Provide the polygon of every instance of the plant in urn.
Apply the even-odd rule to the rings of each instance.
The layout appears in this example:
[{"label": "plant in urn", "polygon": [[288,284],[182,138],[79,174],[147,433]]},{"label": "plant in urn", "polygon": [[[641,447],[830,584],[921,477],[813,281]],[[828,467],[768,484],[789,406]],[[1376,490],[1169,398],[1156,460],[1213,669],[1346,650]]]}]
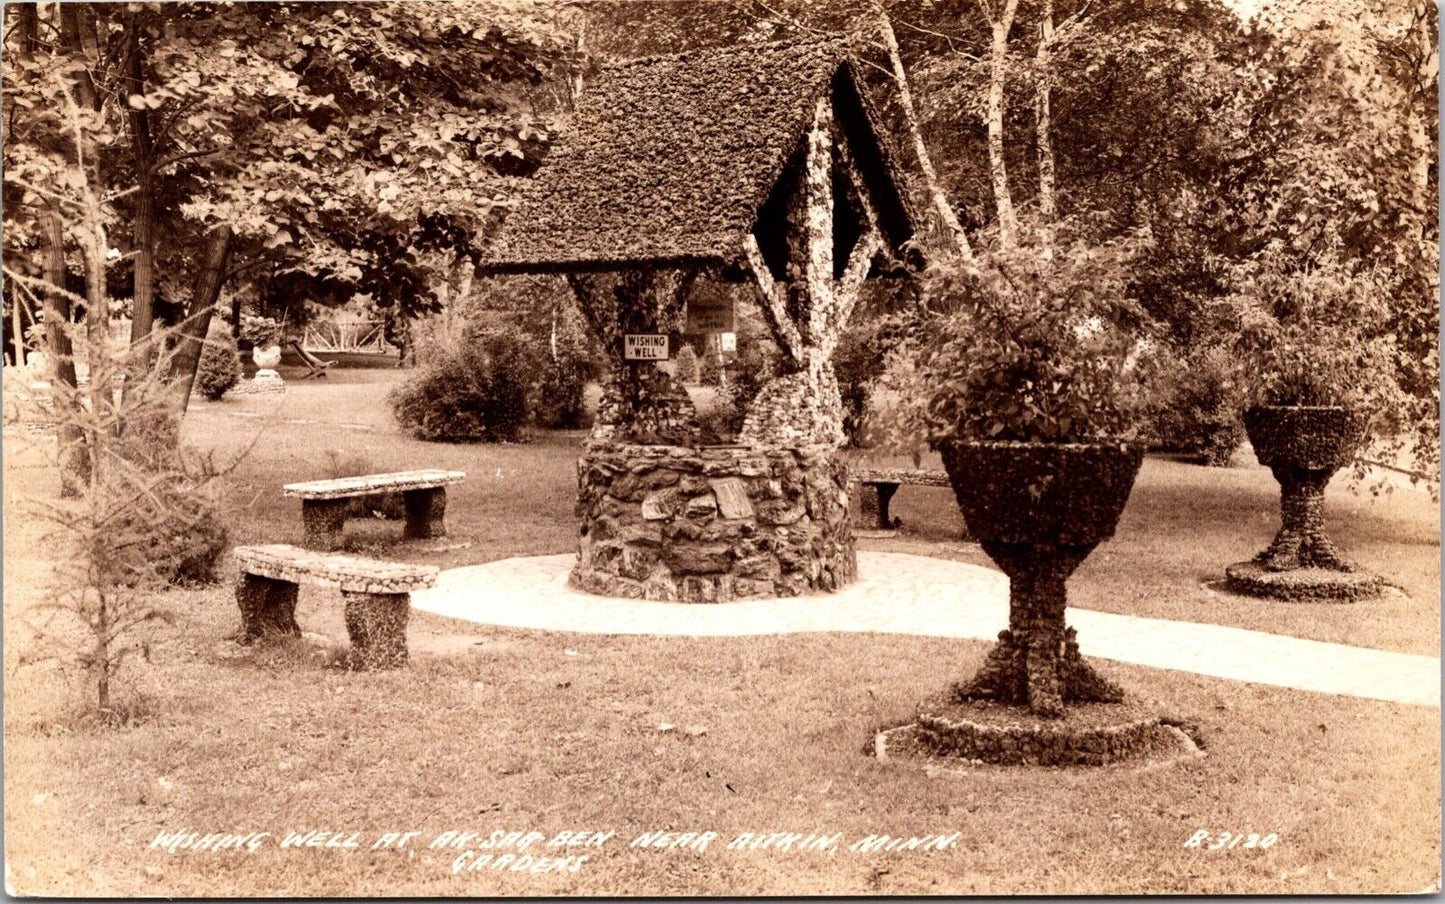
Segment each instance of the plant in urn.
[{"label": "plant in urn", "polygon": [[[1044,252],[1031,248],[993,252],[976,271],[936,275],[927,290],[947,297],[952,312],[934,323],[924,365],[934,391],[927,410],[931,440],[941,454],[965,520],[986,553],[1009,577],[1009,620],[978,672],[920,708],[916,730],[919,744],[934,753],[1002,763],[1101,764],[1153,748],[1167,730],[1081,655],[1074,630],[1066,625],[1066,580],[1098,544],[1112,536],[1142,461],[1142,448],[1133,442],[1135,420],[1148,399],[1143,389],[1153,359],[1139,333],[1147,318],[1125,293],[1130,253],[1126,246],[1079,246]],[[1081,721],[1067,717],[1078,706],[1101,704],[1115,708]]]},{"label": "plant in urn", "polygon": [[[1384,426],[1407,405],[1395,377],[1397,350],[1387,326],[1388,307],[1379,301],[1386,294],[1369,273],[1328,261],[1303,270],[1287,269],[1268,255],[1235,273],[1236,291],[1227,299],[1238,337],[1237,357],[1251,394],[1243,422],[1259,463],[1270,468],[1280,487],[1281,524],[1271,544],[1251,559],[1226,568],[1227,584],[1235,591],[1289,600],[1354,600],[1378,594],[1384,582],[1347,559],[1325,533],[1324,490],[1337,471],[1353,462],[1371,439],[1372,427]],[[1356,467],[1356,477],[1364,476],[1364,466]]]}]

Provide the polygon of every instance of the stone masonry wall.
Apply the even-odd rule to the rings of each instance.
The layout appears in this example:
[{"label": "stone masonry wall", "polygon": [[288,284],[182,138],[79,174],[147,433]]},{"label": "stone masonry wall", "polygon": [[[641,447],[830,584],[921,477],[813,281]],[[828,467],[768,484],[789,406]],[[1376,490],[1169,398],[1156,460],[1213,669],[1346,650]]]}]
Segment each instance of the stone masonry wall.
[{"label": "stone masonry wall", "polygon": [[694,449],[671,446],[644,446],[592,440],[587,442],[579,462],[579,560],[570,578],[576,587],[600,595],[667,601],[712,602],[838,590],[856,578],[856,557],[848,512],[847,467],[826,445],[795,449]]}]

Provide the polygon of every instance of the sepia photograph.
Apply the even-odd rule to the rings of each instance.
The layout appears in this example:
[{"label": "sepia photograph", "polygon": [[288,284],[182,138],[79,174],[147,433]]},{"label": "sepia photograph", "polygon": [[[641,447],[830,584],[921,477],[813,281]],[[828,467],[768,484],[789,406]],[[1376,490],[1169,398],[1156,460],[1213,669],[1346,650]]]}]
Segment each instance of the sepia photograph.
[{"label": "sepia photograph", "polygon": [[1439,15],[1428,0],[398,0],[4,3],[0,140],[3,145],[3,770],[5,891],[14,897],[359,898],[1440,894],[1441,890]]}]

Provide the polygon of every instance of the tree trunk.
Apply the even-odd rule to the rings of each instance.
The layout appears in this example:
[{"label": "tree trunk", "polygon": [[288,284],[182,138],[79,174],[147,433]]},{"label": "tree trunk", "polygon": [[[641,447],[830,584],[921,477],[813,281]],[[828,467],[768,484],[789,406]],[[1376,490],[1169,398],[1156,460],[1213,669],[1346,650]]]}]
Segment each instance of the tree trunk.
[{"label": "tree trunk", "polygon": [[1051,118],[1050,99],[1053,77],[1051,50],[1053,35],[1053,0],[1043,0],[1042,19],[1036,61],[1036,114],[1039,180],[1039,203],[1041,223],[1041,233],[1046,248],[1052,245],[1052,227],[1056,217],[1055,184],[1055,161],[1051,138]]},{"label": "tree trunk", "polygon": [[973,259],[971,246],[954,210],[947,200],[923,138],[897,40],[886,12],[879,4],[875,9],[883,39],[889,55],[893,77],[899,91],[900,103],[913,145],[926,181],[931,201],[945,231],[951,236],[962,258],[970,263]]},{"label": "tree trunk", "polygon": [[[137,180],[132,228],[133,297],[131,341],[134,346],[149,335],[153,326],[155,278],[154,257],[154,215],[155,211],[154,182],[151,170],[155,160],[148,110],[127,106],[129,123],[132,135],[132,161]],[[124,82],[126,94],[144,94],[146,88],[139,33],[139,24],[134,13],[127,15],[127,69]],[[141,362],[149,364],[148,354],[141,353]]]},{"label": "tree trunk", "polygon": [[[89,474],[89,463],[83,430],[69,413],[79,402],[73,347],[66,328],[71,319],[72,306],[68,297],[61,291],[45,292],[45,316],[47,345],[53,365],[51,401],[56,410],[58,455],[61,477],[61,497],[72,498],[81,495]],[[63,287],[65,283],[64,234],[60,215],[52,209],[43,213],[41,224],[45,244],[44,273],[46,281],[53,286]]]},{"label": "tree trunk", "polygon": [[172,363],[172,376],[175,380],[179,413],[183,415],[187,410],[205,340],[224,278],[231,245],[232,231],[229,226],[221,226],[212,233],[207,249],[204,267],[198,274],[189,311],[181,332],[180,344]]},{"label": "tree trunk", "polygon": [[13,347],[13,362],[18,367],[24,367],[26,363],[24,345],[24,337],[22,307],[22,302],[18,294],[12,296],[12,306],[11,343]]},{"label": "tree trunk", "polygon": [[990,79],[987,100],[987,129],[991,176],[998,214],[1000,247],[1008,250],[1014,246],[1018,229],[1017,219],[1008,182],[1004,143],[1005,91],[1008,38],[1018,6],[1018,0],[1008,0],[1000,19],[990,21],[992,36],[990,62]]},{"label": "tree trunk", "polygon": [[94,32],[93,12],[86,3],[58,3],[61,25],[62,49],[69,53],[79,53],[85,65],[75,79],[77,98],[82,107],[96,111],[100,106],[99,97],[89,72],[97,62],[98,47]]},{"label": "tree trunk", "polygon": [[17,3],[10,6],[16,13],[18,19],[16,24],[18,43],[18,53],[28,58],[34,55],[38,49],[39,32],[38,7],[36,3]]}]

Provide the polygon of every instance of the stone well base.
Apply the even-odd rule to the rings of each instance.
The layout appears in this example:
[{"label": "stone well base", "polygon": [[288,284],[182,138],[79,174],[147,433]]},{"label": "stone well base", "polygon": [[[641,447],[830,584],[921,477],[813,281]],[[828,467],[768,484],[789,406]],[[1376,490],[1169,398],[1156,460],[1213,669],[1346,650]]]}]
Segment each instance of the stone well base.
[{"label": "stone well base", "polygon": [[579,465],[580,553],[570,581],[581,590],[607,596],[665,601],[710,602],[797,595],[812,591],[835,591],[856,578],[856,556],[849,518],[847,466],[826,446],[795,449],[701,448],[633,445],[594,440],[586,443]]},{"label": "stone well base", "polygon": [[940,701],[921,707],[916,722],[881,733],[875,740],[876,752],[887,758],[953,759],[992,765],[1068,766],[1098,766],[1119,762],[1197,752],[1197,744],[1179,728],[1166,722],[1156,711],[1141,703],[1071,705],[1064,719],[1043,719],[1020,707],[980,701],[953,703]]},{"label": "stone well base", "polygon": [[1380,576],[1363,570],[1348,572],[1316,567],[1299,568],[1280,571],[1269,571],[1259,562],[1249,560],[1230,565],[1226,570],[1226,587],[1235,592],[1293,602],[1330,602],[1345,603],[1377,597],[1383,591],[1384,582]]}]

